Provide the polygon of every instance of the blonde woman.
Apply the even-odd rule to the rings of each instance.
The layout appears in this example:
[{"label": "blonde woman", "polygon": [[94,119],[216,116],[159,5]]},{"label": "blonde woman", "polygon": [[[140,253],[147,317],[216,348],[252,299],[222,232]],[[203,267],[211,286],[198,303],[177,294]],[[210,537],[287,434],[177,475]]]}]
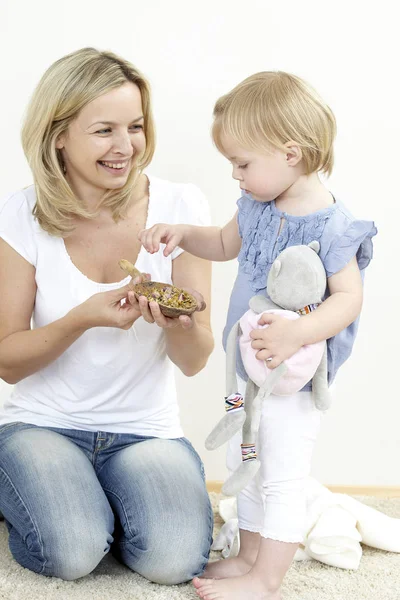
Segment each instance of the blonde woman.
[{"label": "blonde woman", "polygon": [[191,317],[165,318],[154,303],[149,304],[144,297],[137,302],[128,287],[129,281],[117,264],[124,257],[157,280],[200,291],[209,306],[210,264],[178,249],[167,260],[162,254],[151,256],[139,248],[138,231],[159,221],[208,224],[207,203],[194,185],[176,184],[143,174],[153,156],[155,141],[148,83],[136,68],[116,55],[86,47],[57,61],[45,72],[30,101],[22,134],[23,147],[33,174],[34,185],[3,199],[0,206],[0,377],[15,387],[0,416],[0,509],[8,523],[10,552],[21,565],[43,575],[73,580],[90,573],[110,550],[131,569],[156,583],[177,584],[203,572],[211,545],[212,516],[200,458],[182,433],[176,396],[173,363],[187,376],[202,370],[213,347],[208,308]]},{"label": "blonde woman", "polygon": [[[319,171],[330,175],[333,165],[333,145],[336,129],[335,119],[329,107],[305,81],[285,72],[262,72],[249,77],[217,102],[214,111],[213,137],[218,149],[232,163],[233,175],[242,190],[236,214],[224,228],[161,224],[141,232],[140,239],[150,253],[158,251],[160,242],[166,243],[164,254],[167,258],[177,245],[203,259],[223,261],[238,257],[239,271],[232,293],[224,336],[225,340],[234,323],[247,311],[250,298],[257,294],[266,295],[267,274],[278,254],[286,247],[318,241],[322,260],[328,277],[328,298],[319,306],[306,307],[309,314],[296,321],[289,321],[276,315],[263,315],[258,323],[269,327],[254,330],[251,334],[258,358],[274,368],[304,345],[328,339],[328,382],[333,380],[338,369],[351,354],[362,304],[362,274],[372,258],[372,237],[377,233],[373,222],[356,220],[341,202],[335,199],[319,178]],[[258,477],[238,495],[238,510],[240,533],[240,552],[238,557],[209,564],[203,578],[194,578],[197,594],[205,600],[279,600],[281,583],[302,538],[305,516],[305,481],[310,471],[312,453],[320,425],[320,413],[313,405],[310,382],[301,392],[289,397],[270,396],[263,407],[258,444],[261,466]],[[235,436],[228,450],[228,468],[234,472],[241,461],[240,442]],[[242,380],[248,378],[240,361],[236,367]]]}]

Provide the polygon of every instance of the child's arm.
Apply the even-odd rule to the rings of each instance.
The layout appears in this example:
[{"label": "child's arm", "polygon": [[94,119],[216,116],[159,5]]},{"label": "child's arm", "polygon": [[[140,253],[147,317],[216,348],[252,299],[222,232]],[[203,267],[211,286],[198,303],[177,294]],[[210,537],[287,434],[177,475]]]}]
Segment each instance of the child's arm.
[{"label": "child's arm", "polygon": [[341,271],[328,278],[328,286],[331,295],[314,311],[294,321],[288,320],[278,315],[270,314],[263,315],[260,319],[259,324],[268,324],[269,328],[254,330],[250,334],[253,339],[252,347],[259,350],[256,356],[261,360],[273,359],[267,363],[269,368],[275,368],[282,362],[293,355],[300,347],[331,338],[350,325],[361,312],[363,296],[362,280],[355,256]]},{"label": "child's arm", "polygon": [[153,253],[158,252],[161,243],[167,244],[164,250],[164,256],[170,255],[177,246],[195,256],[212,261],[227,261],[237,257],[239,253],[241,245],[241,239],[238,231],[237,214],[222,228],[216,227],[210,227],[181,224],[176,225],[164,224],[157,224],[149,229],[140,231],[138,237],[142,244],[148,252]]},{"label": "child's arm", "polygon": [[343,330],[356,320],[361,311],[363,300],[363,290],[362,281],[356,258],[354,257],[342,270],[328,278],[328,285],[330,296],[313,312],[303,318],[299,319],[299,328],[302,332],[303,345],[315,343],[333,337]]}]

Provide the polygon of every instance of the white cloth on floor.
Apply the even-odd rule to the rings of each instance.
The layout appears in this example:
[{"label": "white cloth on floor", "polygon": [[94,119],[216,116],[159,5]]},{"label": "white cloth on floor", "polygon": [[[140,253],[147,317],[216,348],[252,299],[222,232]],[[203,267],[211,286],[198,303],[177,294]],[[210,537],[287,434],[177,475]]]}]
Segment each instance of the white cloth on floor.
[{"label": "white cloth on floor", "polygon": [[[296,561],[315,559],[325,564],[341,568],[357,570],[362,554],[361,543],[382,550],[400,553],[400,519],[392,518],[344,494],[333,493],[314,479],[308,478],[306,487],[307,513],[303,542],[304,548],[299,549],[295,556]],[[240,548],[236,498],[225,498],[220,501],[219,512],[225,522],[212,547],[213,550],[221,550],[224,558],[237,555]]]}]

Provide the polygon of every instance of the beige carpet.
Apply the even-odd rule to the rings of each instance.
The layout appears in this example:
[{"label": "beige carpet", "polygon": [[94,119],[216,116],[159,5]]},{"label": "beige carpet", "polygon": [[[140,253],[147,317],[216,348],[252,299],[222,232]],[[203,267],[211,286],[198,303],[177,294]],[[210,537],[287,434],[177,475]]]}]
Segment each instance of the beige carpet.
[{"label": "beige carpet", "polygon": [[[106,557],[95,571],[87,577],[74,582],[66,582],[53,578],[45,578],[20,567],[12,558],[8,549],[5,523],[0,523],[0,598],[6,600],[167,600],[198,599],[190,584],[170,587],[165,587],[150,583],[119,564],[111,557]],[[361,565],[358,571],[352,572],[324,566],[314,561],[294,564],[287,575],[283,588],[285,600],[400,600],[400,555],[377,551],[364,547]],[[359,499],[389,515],[400,518],[400,499],[376,499],[368,497]],[[219,496],[211,493],[213,504],[216,510]],[[220,520],[216,516],[216,528],[220,527]],[[218,558],[218,554],[213,552],[212,559]]]}]

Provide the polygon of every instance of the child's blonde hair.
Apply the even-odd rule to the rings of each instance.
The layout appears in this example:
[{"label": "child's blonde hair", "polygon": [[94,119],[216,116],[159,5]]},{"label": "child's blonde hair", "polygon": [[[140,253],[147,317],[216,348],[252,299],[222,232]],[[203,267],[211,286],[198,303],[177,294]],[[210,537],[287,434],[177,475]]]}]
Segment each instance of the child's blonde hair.
[{"label": "child's blonde hair", "polygon": [[155,147],[155,137],[154,124],[152,115],[149,84],[140,72],[129,62],[110,52],[102,52],[92,48],[83,48],[58,60],[46,71],[35,90],[28,107],[22,131],[22,145],[34,178],[37,201],[33,212],[42,228],[51,234],[64,237],[74,229],[71,219],[73,215],[92,219],[96,214],[87,210],[75,195],[64,175],[60,151],[56,149],[56,141],[76,117],[82,108],[97,97],[130,81],[140,89],[143,110],[146,147],[142,155],[136,158],[135,163],[123,188],[107,192],[101,204],[110,207],[115,220],[123,218],[139,174],[150,162],[153,156]]},{"label": "child's blonde hair", "polygon": [[271,146],[284,151],[286,142],[293,141],[301,148],[304,167],[307,174],[320,171],[330,175],[333,167],[333,144],[336,133],[336,120],[331,110],[310,85],[298,77],[284,72],[261,72],[248,77],[215,103],[212,133],[213,139],[218,149],[224,154],[222,138],[228,136],[241,146],[250,150],[271,151]]}]

